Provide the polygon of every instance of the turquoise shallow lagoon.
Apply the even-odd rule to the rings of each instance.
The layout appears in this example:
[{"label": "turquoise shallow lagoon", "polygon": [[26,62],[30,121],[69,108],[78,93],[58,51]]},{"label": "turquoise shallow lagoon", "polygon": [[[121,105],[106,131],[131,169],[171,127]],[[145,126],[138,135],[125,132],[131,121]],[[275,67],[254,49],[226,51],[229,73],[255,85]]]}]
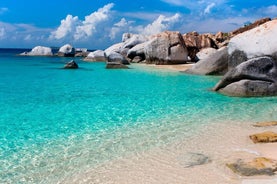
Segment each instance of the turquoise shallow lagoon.
[{"label": "turquoise shallow lagoon", "polygon": [[108,161],[153,148],[163,146],[177,140],[182,139],[196,133],[199,127],[214,122],[223,123],[235,121],[244,122],[253,122],[277,119],[277,97],[257,98],[234,98],[221,95],[210,90],[218,81],[219,77],[196,76],[180,73],[146,68],[139,65],[132,65],[130,70],[105,70],[105,63],[87,63],[75,58],[81,68],[77,70],[62,70],[64,63],[70,60],[69,58],[47,57],[16,57],[13,52],[8,50],[0,54],[0,146],[0,183],[56,183],[74,174],[83,172]]}]

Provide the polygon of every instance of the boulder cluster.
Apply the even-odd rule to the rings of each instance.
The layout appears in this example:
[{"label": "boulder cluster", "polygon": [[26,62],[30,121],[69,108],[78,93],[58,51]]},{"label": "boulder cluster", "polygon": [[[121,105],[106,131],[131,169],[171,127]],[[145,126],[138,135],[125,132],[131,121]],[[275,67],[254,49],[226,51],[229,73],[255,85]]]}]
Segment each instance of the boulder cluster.
[{"label": "boulder cluster", "polygon": [[25,52],[20,55],[26,56],[52,56],[54,55],[65,57],[75,57],[79,56],[84,57],[84,61],[92,62],[103,61],[107,63],[106,68],[128,68],[129,63],[141,63],[161,65],[170,65],[190,63],[195,63],[192,67],[183,72],[185,73],[203,75],[224,75],[220,82],[214,87],[214,90],[227,95],[234,96],[268,96],[277,95],[277,25],[277,19],[264,18],[231,32],[227,33],[219,32],[215,34],[205,33],[207,34],[200,34],[196,32],[192,32],[184,34],[176,31],[166,31],[153,35],[145,35],[126,33],[122,34],[122,41],[111,46],[104,50],[97,50],[93,52],[87,52],[87,50],[78,50],[69,44],[62,46],[55,55],[51,49],[52,48],[39,46],[34,48],[29,52]]}]

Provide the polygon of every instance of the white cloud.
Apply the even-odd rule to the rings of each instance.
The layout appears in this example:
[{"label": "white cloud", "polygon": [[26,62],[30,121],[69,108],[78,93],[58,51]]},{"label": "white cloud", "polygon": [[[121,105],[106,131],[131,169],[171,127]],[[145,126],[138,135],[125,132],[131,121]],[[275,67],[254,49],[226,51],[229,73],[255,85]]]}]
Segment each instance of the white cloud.
[{"label": "white cloud", "polygon": [[66,18],[62,20],[60,26],[56,29],[58,30],[53,31],[50,36],[51,39],[61,39],[69,35],[74,33],[77,25],[79,24],[79,20],[77,16],[73,17],[72,15],[67,15],[67,17]]},{"label": "white cloud", "polygon": [[122,18],[119,22],[115,23],[113,27],[111,28],[109,36],[111,40],[115,39],[118,34],[119,33],[126,30],[127,27],[127,30],[132,22],[130,21],[128,21],[124,18]]},{"label": "white cloud", "polygon": [[180,6],[184,6],[185,2],[184,2],[181,0],[162,0],[162,1],[173,5]]},{"label": "white cloud", "polygon": [[211,9],[217,4],[214,3],[209,4],[206,8],[205,7],[204,14],[210,14],[211,13]]},{"label": "white cloud", "polygon": [[111,9],[114,5],[115,4],[111,3],[104,6],[104,7],[99,9],[88,16],[86,16],[84,21],[83,21],[81,25],[77,26],[76,31],[74,35],[74,39],[77,40],[84,38],[86,38],[92,36],[92,35],[95,31],[96,33],[97,25],[107,20],[109,16]]},{"label": "white cloud", "polygon": [[144,34],[149,35],[154,34],[170,29],[174,26],[174,24],[178,22],[181,18],[180,14],[176,13],[176,14],[170,17],[167,17],[163,15],[161,15],[155,20],[150,24],[149,24],[144,28],[143,29],[141,33]]},{"label": "white cloud", "polygon": [[1,28],[0,31],[0,39],[3,39],[5,37],[6,33],[6,32],[5,28]]},{"label": "white cloud", "polygon": [[1,8],[0,9],[0,14],[2,14],[8,11],[8,8],[3,7]]},{"label": "white cloud", "polygon": [[[92,36],[97,32],[99,27],[101,27],[104,22],[107,21],[110,15],[111,11],[111,8],[115,5],[112,3],[110,3],[101,8],[87,16],[86,15],[83,21],[78,18],[77,16],[73,17],[74,16],[68,14],[66,18],[62,20],[60,25],[56,30],[52,32],[50,36],[50,40],[58,40],[63,39],[68,40],[83,41]],[[99,29],[99,31],[104,31],[102,30]]]}]

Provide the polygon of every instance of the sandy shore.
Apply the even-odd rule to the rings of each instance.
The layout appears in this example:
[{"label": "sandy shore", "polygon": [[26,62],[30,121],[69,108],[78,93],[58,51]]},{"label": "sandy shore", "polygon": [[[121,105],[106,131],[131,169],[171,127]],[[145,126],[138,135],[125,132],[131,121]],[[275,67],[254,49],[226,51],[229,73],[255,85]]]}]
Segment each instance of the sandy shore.
[{"label": "sandy shore", "polygon": [[[248,158],[262,156],[277,159],[277,143],[267,144],[255,144],[247,137],[251,134],[267,130],[272,130],[272,128],[260,128],[254,127],[249,123],[226,122],[221,124],[212,124],[203,126],[198,134],[170,144],[163,147],[156,148],[142,153],[138,153],[134,155],[109,162],[80,174],[74,175],[63,183],[75,183],[128,184],[143,184],[147,183],[152,184],[164,184],[168,183],[181,184],[204,184],[211,183],[226,184],[253,183],[254,181],[271,183],[277,180],[277,177],[242,177],[235,174],[225,166],[229,163],[240,158]],[[183,164],[182,157],[188,153],[199,153],[209,156],[210,162],[205,164],[187,168]]]},{"label": "sandy shore", "polygon": [[[184,71],[192,67],[195,64],[186,64],[170,65],[161,65],[149,64],[145,64],[141,63],[139,64],[135,64],[135,65],[143,67],[151,68],[159,70],[167,70],[171,71],[178,72]],[[132,65],[134,65],[133,63]]]},{"label": "sandy shore", "polygon": [[[241,158],[267,157],[277,160],[277,143],[263,144],[255,144],[249,139],[249,135],[269,130],[274,131],[277,127],[253,127],[254,122],[223,122],[221,123],[216,123],[203,126],[197,135],[190,137],[185,137],[177,142],[173,142],[163,147],[159,147],[145,152],[139,153],[115,160],[109,162],[88,170],[84,173],[74,175],[60,183],[78,183],[111,184],[177,184],[265,184],[277,183],[277,176],[270,177],[266,176],[252,177],[243,177],[233,173],[226,165]],[[197,165],[189,168],[185,167],[182,158],[188,153],[198,153],[207,156],[211,161],[203,165]],[[175,72],[183,71],[193,66],[193,64],[175,65],[153,65],[139,64],[139,66],[146,67],[152,69],[171,71]]]}]

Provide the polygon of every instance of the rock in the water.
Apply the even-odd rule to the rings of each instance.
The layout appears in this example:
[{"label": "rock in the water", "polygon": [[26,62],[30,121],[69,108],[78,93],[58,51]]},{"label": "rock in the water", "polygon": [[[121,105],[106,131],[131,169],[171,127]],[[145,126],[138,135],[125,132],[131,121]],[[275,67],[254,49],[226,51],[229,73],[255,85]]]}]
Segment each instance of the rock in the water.
[{"label": "rock in the water", "polygon": [[251,140],[255,143],[268,143],[277,142],[277,133],[269,131],[261,133],[251,135],[249,136]]},{"label": "rock in the water", "polygon": [[266,127],[273,126],[277,126],[277,121],[271,121],[267,122],[259,122],[253,125],[255,127]]},{"label": "rock in the water", "polygon": [[[276,38],[277,32],[277,19],[273,19],[275,20],[269,21],[257,27],[237,35],[233,37],[230,41],[228,45],[228,52],[230,56],[232,59],[229,61],[230,69],[243,62],[246,60],[254,58],[261,56],[272,56],[276,55],[277,49],[277,36]],[[232,63],[232,62],[236,62],[237,63]]]},{"label": "rock in the water", "polygon": [[182,155],[177,158],[179,163],[184,167],[186,168],[193,167],[199,165],[207,164],[207,163],[211,162],[210,158],[207,156],[203,154],[199,153],[187,153],[183,155]]},{"label": "rock in the water", "polygon": [[67,57],[74,57],[75,55],[75,49],[72,45],[68,44],[67,44],[63,46],[59,49],[58,54],[58,56]]},{"label": "rock in the water", "polygon": [[106,61],[105,55],[104,51],[100,50],[97,50],[93,52],[90,52],[86,58],[84,58],[84,61],[93,61],[91,62],[96,61]]},{"label": "rock in the water", "polygon": [[121,53],[121,51],[123,48],[124,43],[122,42],[123,43],[118,43],[111,46],[106,49],[105,48],[105,52],[104,50],[106,56],[111,55],[109,54],[113,52],[120,53]]},{"label": "rock in the water", "polygon": [[136,56],[137,58],[140,57],[140,60],[136,60],[136,61],[140,61],[138,62],[145,60],[145,43],[140,43],[142,44],[139,44],[135,46],[128,51],[127,56],[130,60],[131,59],[132,62],[136,62],[134,61],[133,61]]},{"label": "rock in the water", "polygon": [[199,61],[189,69],[185,71],[186,73],[204,75],[221,75],[226,73],[228,68],[228,56],[227,47],[222,47],[222,48],[211,54],[204,59],[203,59]]},{"label": "rock in the water", "polygon": [[118,62],[107,62],[106,67],[106,69],[129,69],[129,67],[125,65]]},{"label": "rock in the water", "polygon": [[182,35],[178,32],[174,32],[166,31],[159,34],[151,36],[153,37],[149,41],[145,43],[145,49],[146,63],[151,64],[183,64],[187,62],[188,60],[188,52],[184,41]]},{"label": "rock in the water", "polygon": [[71,61],[67,63],[64,67],[66,69],[75,69],[79,68],[78,64],[73,60],[71,60]]},{"label": "rock in the water", "polygon": [[250,161],[244,161],[240,159],[236,162],[234,163],[226,164],[228,168],[229,168],[234,172],[242,176],[249,176],[262,175],[266,175],[270,176],[274,175],[277,170],[277,161],[267,158],[262,157],[258,157]]},{"label": "rock in the water", "polygon": [[106,55],[107,61],[110,62],[114,63],[118,63],[126,65],[130,64],[121,54],[114,52],[110,52],[109,55]]},{"label": "rock in the water", "polygon": [[19,54],[22,56],[51,56],[53,55],[52,50],[50,47],[38,46],[34,47],[30,52],[26,52]]},{"label": "rock in the water", "polygon": [[228,72],[224,76],[215,87],[214,90],[230,96],[242,96],[246,97],[253,96],[270,96],[277,95],[277,61],[276,61],[270,57],[264,56],[266,57],[261,57],[252,59],[242,63],[233,69]]}]

